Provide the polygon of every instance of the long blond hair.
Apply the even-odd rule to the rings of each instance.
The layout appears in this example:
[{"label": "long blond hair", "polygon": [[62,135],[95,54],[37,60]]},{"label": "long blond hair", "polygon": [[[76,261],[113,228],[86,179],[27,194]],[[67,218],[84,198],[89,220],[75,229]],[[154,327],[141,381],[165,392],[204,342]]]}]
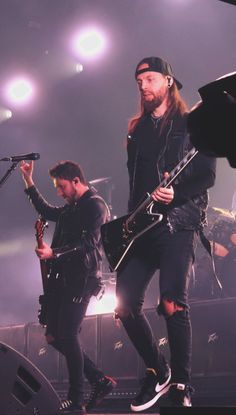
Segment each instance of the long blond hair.
[{"label": "long blond hair", "polygon": [[[183,115],[189,111],[186,103],[180,94],[175,82],[173,82],[173,83],[169,90],[168,105],[168,107],[162,119],[161,124],[161,132],[163,131],[166,125],[168,120],[172,118],[177,112],[181,115]],[[145,108],[141,99],[140,105],[140,109],[134,116],[129,119],[128,126],[128,133],[131,134],[135,129],[137,125],[143,116],[144,116],[149,113],[148,112]]]}]

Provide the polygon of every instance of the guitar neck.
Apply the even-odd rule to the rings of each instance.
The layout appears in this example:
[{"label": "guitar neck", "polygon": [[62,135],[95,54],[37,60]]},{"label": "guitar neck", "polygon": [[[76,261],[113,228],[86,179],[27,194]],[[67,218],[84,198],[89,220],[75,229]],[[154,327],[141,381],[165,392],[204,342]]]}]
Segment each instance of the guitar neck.
[{"label": "guitar neck", "polygon": [[[40,215],[35,225],[36,233],[37,248],[42,249],[44,245],[43,243],[43,239],[44,231],[45,229],[48,225],[45,219]],[[41,271],[42,283],[44,292],[45,294],[45,291],[48,279],[48,265],[46,260],[40,260],[40,267]]]},{"label": "guitar neck", "polygon": [[191,161],[198,153],[198,150],[194,149],[191,149],[187,154],[171,172],[170,172],[168,177],[162,180],[162,181],[154,191],[154,192],[158,189],[162,187],[164,188],[170,186],[173,182],[178,176],[187,166]]},{"label": "guitar neck", "polygon": [[[40,266],[42,281],[43,289],[44,293],[45,293],[47,281],[48,277],[47,278],[48,272],[47,264],[45,260],[40,260]],[[39,249],[43,248],[43,241],[42,237],[38,238],[37,239],[37,243]]]},{"label": "guitar neck", "polygon": [[43,247],[43,239],[42,238],[38,238],[37,243],[39,249],[42,249]]},{"label": "guitar neck", "polygon": [[47,283],[47,279],[48,271],[47,265],[45,260],[40,260],[40,265],[42,280],[43,290],[45,294],[45,292]]}]

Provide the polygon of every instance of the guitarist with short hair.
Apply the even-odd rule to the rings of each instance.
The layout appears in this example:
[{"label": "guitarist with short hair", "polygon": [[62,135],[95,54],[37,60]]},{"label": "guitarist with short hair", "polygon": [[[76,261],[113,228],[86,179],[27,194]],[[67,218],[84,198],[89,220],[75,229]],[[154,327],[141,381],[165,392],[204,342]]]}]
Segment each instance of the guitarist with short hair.
[{"label": "guitarist with short hair", "polygon": [[[127,256],[118,268],[117,279],[117,289],[118,305],[115,316],[120,319],[129,337],[146,365],[146,374],[140,391],[131,404],[131,409],[136,412],[143,411],[154,405],[160,397],[169,391],[171,406],[191,406],[191,361],[192,343],[188,298],[188,285],[198,234],[206,222],[206,212],[208,204],[208,189],[215,184],[216,159],[199,154],[195,157],[170,186],[157,188],[158,185],[192,148],[186,130],[187,107],[178,90],[183,86],[175,77],[170,64],[158,57],[148,57],[140,61],[136,68],[135,77],[140,94],[140,112],[130,120],[127,142],[129,182],[130,186],[129,203],[129,211],[132,213],[142,201],[148,192],[154,202],[153,211],[161,212],[164,217],[161,221],[139,237],[135,242]],[[160,299],[157,310],[166,320],[170,353],[170,368],[157,346],[154,335],[144,314],[142,308],[147,287],[157,268],[159,269]],[[136,219],[126,223],[127,239],[136,227]]]},{"label": "guitarist with short hair", "polygon": [[[59,197],[63,198],[66,203],[62,206],[53,206],[45,200],[34,185],[33,176],[33,162],[27,163],[22,161],[20,168],[26,187],[25,191],[29,199],[39,214],[46,220],[55,222],[55,229],[51,245],[46,244],[40,237],[36,253],[41,261],[47,261],[48,279],[44,284],[46,304],[42,303],[47,313],[40,316],[46,326],[46,341],[65,356],[69,375],[69,388],[67,400],[62,403],[60,414],[86,414],[86,409],[90,410],[96,405],[112,390],[116,383],[112,378],[105,376],[103,372],[99,370],[82,349],[78,335],[91,297],[98,294],[101,288],[101,266],[102,252],[100,228],[109,218],[109,209],[104,201],[86,181],[82,170],[79,164],[68,160],[60,162],[49,171],[50,175]],[[92,387],[90,395],[85,408],[84,403],[84,373]]]}]

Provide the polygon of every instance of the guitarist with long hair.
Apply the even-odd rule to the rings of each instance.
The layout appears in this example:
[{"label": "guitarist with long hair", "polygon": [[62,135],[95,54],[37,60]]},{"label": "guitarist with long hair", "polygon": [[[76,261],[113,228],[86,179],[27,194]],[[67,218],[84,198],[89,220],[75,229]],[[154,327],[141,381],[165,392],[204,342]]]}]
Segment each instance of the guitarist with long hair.
[{"label": "guitarist with long hair", "polygon": [[[48,279],[45,285],[46,312],[43,316],[46,327],[45,337],[47,342],[65,356],[68,370],[69,382],[68,399],[63,402],[60,410],[60,414],[86,414],[86,409],[90,410],[96,405],[112,390],[116,383],[112,378],[105,376],[103,372],[99,370],[82,349],[78,335],[92,294],[97,295],[101,287],[101,241],[100,228],[109,218],[109,209],[104,201],[86,181],[80,165],[71,161],[62,161],[50,169],[49,173],[57,192],[58,196],[63,198],[66,203],[62,206],[53,206],[44,199],[35,186],[33,179],[33,162],[27,163],[23,161],[20,167],[26,187],[25,191],[29,199],[39,214],[46,220],[55,222],[55,229],[51,245],[41,240],[35,252],[41,261],[47,261]],[[84,373],[92,387],[90,395],[85,408],[84,403]]]},{"label": "guitarist with long hair", "polygon": [[[188,112],[187,106],[179,92],[182,86],[174,75],[170,64],[158,57],[148,57],[140,61],[136,68],[135,77],[140,94],[140,112],[130,120],[128,129],[127,146],[128,159],[127,163],[130,189],[129,200],[129,212],[133,212],[144,199],[151,196],[153,202],[152,211],[146,214],[158,212],[162,214],[162,221],[141,234],[136,240],[122,263],[117,269],[117,291],[118,305],[115,316],[120,319],[130,339],[145,363],[146,372],[141,389],[131,404],[131,409],[136,412],[143,411],[157,403],[160,397],[168,392],[171,406],[191,406],[191,396],[193,389],[191,385],[191,358],[192,348],[191,325],[188,300],[188,285],[198,234],[206,223],[206,212],[208,204],[208,189],[215,184],[216,159],[199,154],[195,157],[170,186],[157,187],[163,178],[168,178],[168,174],[184,157],[192,147],[186,132],[186,116]],[[154,335],[142,309],[147,286],[158,268],[160,296],[157,312],[165,318],[170,352],[170,366],[157,346]],[[136,220],[127,221],[123,229],[128,239],[135,232]],[[139,222],[143,219],[140,212],[137,218]]]}]

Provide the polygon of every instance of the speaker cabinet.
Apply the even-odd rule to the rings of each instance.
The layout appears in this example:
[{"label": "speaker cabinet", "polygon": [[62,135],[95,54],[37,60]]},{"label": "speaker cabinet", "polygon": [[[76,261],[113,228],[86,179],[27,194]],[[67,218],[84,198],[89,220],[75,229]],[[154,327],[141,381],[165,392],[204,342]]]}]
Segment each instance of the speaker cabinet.
[{"label": "speaker cabinet", "polygon": [[112,314],[101,316],[100,339],[100,366],[105,374],[121,379],[128,379],[130,378],[135,379],[138,377],[140,360],[136,351],[119,320],[115,320]]},{"label": "speaker cabinet", "polygon": [[[236,298],[231,298],[194,301],[190,301],[190,309],[192,325],[193,342],[192,359],[192,375],[197,377],[202,376],[235,375],[236,371],[236,361],[235,357],[236,343]],[[165,320],[163,316],[158,316],[155,309],[147,309],[145,313],[153,330],[156,341],[168,362],[170,357],[168,340]],[[140,364],[143,372],[144,365]]]},{"label": "speaker cabinet", "polygon": [[236,361],[235,357],[236,343],[236,298],[228,298],[226,299],[219,299],[200,301],[191,304],[191,313],[193,337],[193,354],[192,367],[193,375],[231,375],[236,373]]},{"label": "speaker cabinet", "polygon": [[11,325],[13,326],[4,327],[0,327],[0,341],[1,341],[7,344],[15,349],[19,352],[25,355],[26,355],[26,336],[27,326],[25,325]]},{"label": "speaker cabinet", "polygon": [[0,401],[1,415],[56,415],[59,409],[60,404],[60,400],[56,392],[43,374],[25,357],[11,347],[4,343],[0,343],[0,365],[1,369],[0,374],[0,389],[1,393]]},{"label": "speaker cabinet", "polygon": [[54,382],[58,380],[59,372],[59,352],[56,350],[46,342],[44,333],[46,329],[37,323],[30,323],[27,328],[27,357],[50,381]]},{"label": "speaker cabinet", "polygon": [[92,361],[96,364],[98,363],[98,320],[99,316],[86,316],[86,317],[83,321],[80,333],[79,334],[82,347],[88,355]]}]

